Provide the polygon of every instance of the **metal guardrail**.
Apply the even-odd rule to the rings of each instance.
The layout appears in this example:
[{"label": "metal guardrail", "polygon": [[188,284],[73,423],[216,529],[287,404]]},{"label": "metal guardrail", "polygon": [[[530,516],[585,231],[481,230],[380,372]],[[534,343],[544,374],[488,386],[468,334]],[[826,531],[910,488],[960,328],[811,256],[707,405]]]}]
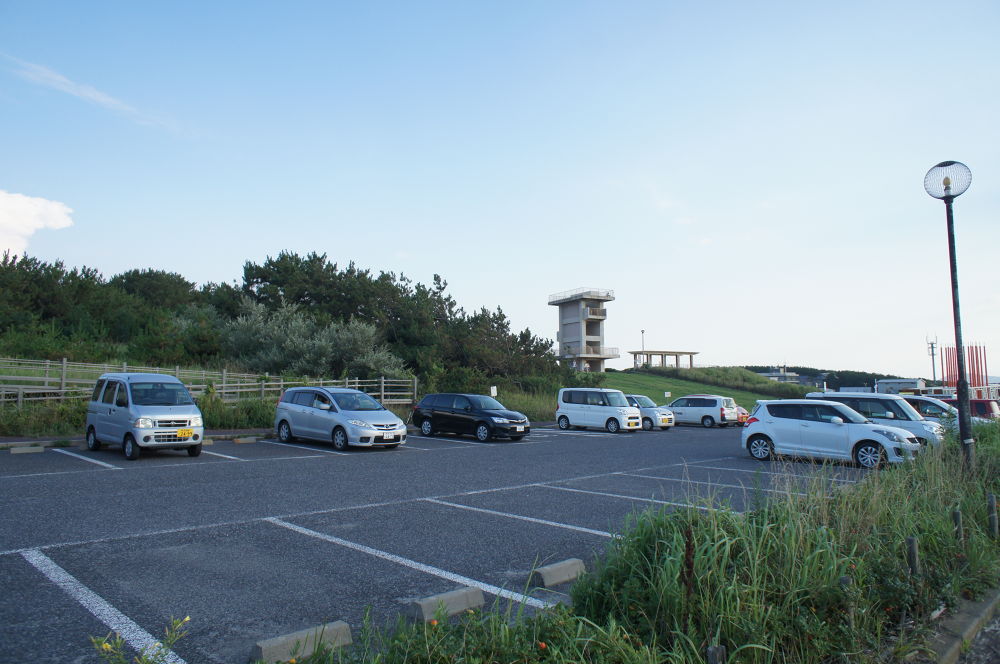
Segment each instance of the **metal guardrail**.
[{"label": "metal guardrail", "polygon": [[550,295],[548,300],[549,304],[565,299],[581,295],[588,294],[595,298],[614,298],[614,290],[583,287]]},{"label": "metal guardrail", "polygon": [[620,356],[618,347],[609,347],[574,344],[564,344],[562,348],[562,357],[588,357],[611,358],[616,358]]},{"label": "metal guardrail", "polygon": [[225,370],[216,372],[190,369],[136,366],[117,364],[72,363],[67,361],[31,360],[0,358],[0,405],[13,403],[21,408],[25,403],[81,399],[89,396],[97,379],[101,374],[120,371],[167,374],[178,377],[195,397],[202,396],[211,387],[223,401],[232,402],[247,398],[278,398],[288,387],[303,386],[349,387],[366,392],[385,404],[409,404],[414,402],[417,391],[417,380],[381,378],[364,380],[353,378],[338,379],[299,377],[293,378],[273,377],[268,374],[230,373]]}]

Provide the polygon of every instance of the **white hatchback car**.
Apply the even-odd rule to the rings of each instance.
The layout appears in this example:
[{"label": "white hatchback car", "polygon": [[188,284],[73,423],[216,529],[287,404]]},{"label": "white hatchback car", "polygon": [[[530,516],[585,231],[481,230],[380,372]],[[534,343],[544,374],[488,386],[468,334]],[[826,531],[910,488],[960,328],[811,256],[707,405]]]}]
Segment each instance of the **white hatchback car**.
[{"label": "white hatchback car", "polygon": [[778,454],[840,460],[852,460],[864,468],[875,468],[887,463],[901,463],[916,457],[921,447],[916,437],[908,430],[873,423],[860,414],[839,402],[810,399],[758,401],[742,431],[741,444],[755,460],[767,460]]},{"label": "white hatchback car", "polygon": [[662,430],[666,431],[675,425],[674,416],[672,412],[665,406],[657,406],[654,401],[645,395],[633,394],[624,395],[629,405],[639,409],[642,423],[642,429],[648,431],[657,426]]}]

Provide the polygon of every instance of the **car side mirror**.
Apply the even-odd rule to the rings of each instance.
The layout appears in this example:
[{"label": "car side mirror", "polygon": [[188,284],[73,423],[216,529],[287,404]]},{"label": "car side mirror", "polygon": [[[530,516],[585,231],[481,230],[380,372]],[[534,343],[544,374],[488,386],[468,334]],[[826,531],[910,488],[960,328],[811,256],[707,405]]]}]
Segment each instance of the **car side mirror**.
[{"label": "car side mirror", "polygon": [[322,403],[318,406],[320,410],[325,410],[327,411],[331,409],[331,404],[327,403]]},{"label": "car side mirror", "polygon": [[472,409],[471,405],[467,405],[464,409],[465,411],[470,412]]},{"label": "car side mirror", "polygon": [[844,424],[844,420],[840,417],[836,416],[830,418],[830,423],[835,424],[841,425]]},{"label": "car side mirror", "polygon": [[884,416],[885,417],[888,419],[894,419],[895,415],[893,412],[886,412]]}]

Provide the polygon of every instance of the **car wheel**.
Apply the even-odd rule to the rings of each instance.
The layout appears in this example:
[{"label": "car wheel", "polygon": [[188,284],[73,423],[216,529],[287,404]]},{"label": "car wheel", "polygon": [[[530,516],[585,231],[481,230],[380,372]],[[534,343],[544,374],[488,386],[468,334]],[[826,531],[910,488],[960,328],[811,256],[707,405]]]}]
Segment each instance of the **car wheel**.
[{"label": "car wheel", "polygon": [[421,434],[428,437],[433,436],[434,432],[430,418],[426,418],[421,422],[420,427]]},{"label": "car wheel", "polygon": [[518,435],[516,436],[510,436],[510,440],[516,442],[521,440],[525,437],[522,435]]},{"label": "car wheel", "polygon": [[761,435],[755,435],[750,438],[747,444],[748,450],[752,457],[763,462],[769,459],[773,456],[773,444],[767,436]]},{"label": "car wheel", "polygon": [[349,446],[348,437],[345,430],[341,427],[337,427],[333,432],[332,437],[332,443],[334,448],[339,451],[343,451],[347,450]]},{"label": "car wheel", "polygon": [[885,453],[881,446],[873,442],[861,442],[855,449],[854,454],[854,458],[858,465],[864,468],[872,469],[880,467],[885,462]]},{"label": "car wheel", "polygon": [[91,451],[97,451],[101,449],[101,442],[96,438],[96,433],[93,427],[91,427],[87,430],[86,437],[86,441],[87,449]]},{"label": "car wheel", "polygon": [[649,418],[643,418],[642,423],[642,430],[649,431],[653,429],[653,421]]},{"label": "car wheel", "polygon": [[135,460],[139,458],[140,454],[140,448],[131,434],[127,434],[123,443],[123,450],[125,457],[129,460]]},{"label": "car wheel", "polygon": [[568,417],[564,416],[560,416],[558,419],[558,427],[562,430],[568,430],[570,427],[570,423]]},{"label": "car wheel", "polygon": [[484,423],[481,423],[476,426],[475,433],[475,437],[481,442],[486,442],[492,439],[493,435],[492,431],[489,426]]},{"label": "car wheel", "polygon": [[701,421],[702,426],[706,428],[712,428],[715,424],[714,419],[710,416],[704,416]]},{"label": "car wheel", "polygon": [[278,429],[278,438],[280,442],[289,443],[294,440],[290,427],[287,421],[282,420],[279,424]]},{"label": "car wheel", "polygon": [[605,427],[608,432],[613,433],[617,433],[620,429],[620,424],[616,418],[609,418],[606,423]]},{"label": "car wheel", "polygon": [[186,447],[188,456],[193,457],[197,457],[201,455],[202,449],[202,444],[198,443],[200,444]]}]

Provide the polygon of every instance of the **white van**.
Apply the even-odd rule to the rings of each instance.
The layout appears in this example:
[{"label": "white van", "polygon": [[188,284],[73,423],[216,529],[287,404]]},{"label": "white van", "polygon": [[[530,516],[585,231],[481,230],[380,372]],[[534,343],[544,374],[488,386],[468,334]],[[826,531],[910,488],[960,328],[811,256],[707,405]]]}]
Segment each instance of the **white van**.
[{"label": "white van", "polygon": [[158,374],[132,373],[107,373],[99,377],[88,405],[86,419],[86,440],[88,449],[92,451],[100,450],[102,444],[121,445],[126,458],[133,460],[139,457],[141,448],[153,448],[186,449],[189,456],[195,457],[201,454],[204,431],[202,415],[185,386],[174,376]]},{"label": "white van", "polygon": [[857,392],[810,392],[805,397],[812,399],[820,399],[842,403],[875,423],[904,429],[910,432],[922,444],[940,445],[944,438],[944,428],[938,423],[925,420],[904,398],[896,394]]},{"label": "white van", "polygon": [[738,425],[738,416],[736,403],[732,398],[717,395],[701,394],[693,394],[673,400],[667,407],[673,412],[676,423],[693,424],[700,424],[708,429],[714,426],[726,427],[730,424]]},{"label": "white van", "polygon": [[559,428],[565,430],[575,427],[588,427],[603,428],[612,433],[622,430],[630,432],[639,430],[642,426],[639,408],[629,406],[624,394],[618,390],[599,388],[563,388],[559,390],[556,415]]}]

